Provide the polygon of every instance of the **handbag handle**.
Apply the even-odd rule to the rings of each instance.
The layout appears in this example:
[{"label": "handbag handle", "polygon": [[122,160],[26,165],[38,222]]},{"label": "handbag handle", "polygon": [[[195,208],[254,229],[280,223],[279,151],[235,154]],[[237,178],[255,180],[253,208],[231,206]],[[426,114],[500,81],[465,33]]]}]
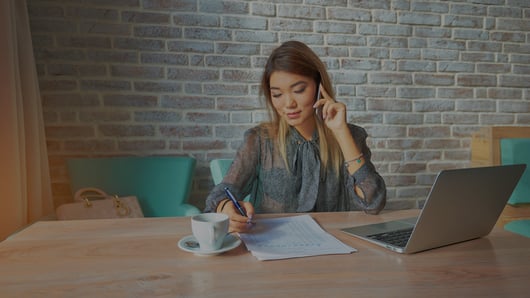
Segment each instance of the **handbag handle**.
[{"label": "handbag handle", "polygon": [[[105,199],[110,197],[107,193],[102,190],[98,188],[90,187],[86,187],[88,188],[81,188],[75,192],[74,196],[74,200],[77,201],[85,201],[85,203],[88,199],[88,197],[101,198],[105,198]],[[85,193],[96,193],[92,195],[82,195]]]},{"label": "handbag handle", "polygon": [[[116,209],[116,213],[121,217],[128,216],[131,212],[129,207],[125,203],[121,201],[117,195],[111,196],[99,188],[88,187],[86,188],[82,188],[76,191],[74,195],[74,200],[79,201],[85,202],[87,208],[93,206],[89,199],[90,198],[108,199],[112,199],[114,203],[114,208]],[[85,193],[96,193],[91,195],[82,195]]]}]

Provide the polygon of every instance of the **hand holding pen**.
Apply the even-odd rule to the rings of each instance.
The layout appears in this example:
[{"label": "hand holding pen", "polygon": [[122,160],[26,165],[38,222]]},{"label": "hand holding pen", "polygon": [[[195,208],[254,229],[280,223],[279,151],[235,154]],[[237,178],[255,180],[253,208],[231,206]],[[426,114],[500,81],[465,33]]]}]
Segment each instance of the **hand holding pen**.
[{"label": "hand holding pen", "polygon": [[[224,189],[227,196],[233,204],[228,203],[223,210],[228,211],[224,213],[230,213],[230,230],[234,232],[244,232],[250,228],[254,222],[252,222],[252,217],[254,213],[254,209],[251,203],[247,202],[239,202],[237,199],[227,186]],[[228,208],[229,205],[233,208]]]}]

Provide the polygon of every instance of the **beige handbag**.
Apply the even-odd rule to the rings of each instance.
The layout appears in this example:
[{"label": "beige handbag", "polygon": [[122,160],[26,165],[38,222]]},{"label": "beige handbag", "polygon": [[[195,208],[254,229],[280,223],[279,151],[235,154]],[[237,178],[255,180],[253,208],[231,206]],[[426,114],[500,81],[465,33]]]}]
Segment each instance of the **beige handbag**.
[{"label": "beige handbag", "polygon": [[62,220],[87,219],[125,218],[144,217],[143,213],[136,196],[119,197],[116,195],[112,196],[97,188],[82,188],[77,191],[74,196],[74,202],[61,205],[56,209],[57,219]]}]

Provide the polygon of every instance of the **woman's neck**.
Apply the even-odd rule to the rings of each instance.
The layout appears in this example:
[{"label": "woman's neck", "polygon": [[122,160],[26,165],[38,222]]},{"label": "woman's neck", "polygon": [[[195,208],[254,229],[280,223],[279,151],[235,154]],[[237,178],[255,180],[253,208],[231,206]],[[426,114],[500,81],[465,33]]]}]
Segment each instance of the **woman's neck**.
[{"label": "woman's neck", "polygon": [[311,140],[313,137],[316,127],[316,123],[315,122],[309,123],[310,122],[306,123],[302,124],[304,125],[299,125],[294,127],[301,136],[306,140]]}]

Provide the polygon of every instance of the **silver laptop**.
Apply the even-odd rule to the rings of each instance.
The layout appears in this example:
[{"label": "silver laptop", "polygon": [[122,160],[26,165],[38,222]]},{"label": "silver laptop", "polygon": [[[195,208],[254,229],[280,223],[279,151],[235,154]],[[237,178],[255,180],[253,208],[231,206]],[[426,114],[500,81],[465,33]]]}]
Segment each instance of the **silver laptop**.
[{"label": "silver laptop", "polygon": [[422,210],[418,217],[373,224],[358,226],[342,229],[344,232],[400,253],[413,253],[482,237],[490,233],[499,217],[525,169],[525,164],[512,165],[446,170],[441,171],[437,176]]}]

